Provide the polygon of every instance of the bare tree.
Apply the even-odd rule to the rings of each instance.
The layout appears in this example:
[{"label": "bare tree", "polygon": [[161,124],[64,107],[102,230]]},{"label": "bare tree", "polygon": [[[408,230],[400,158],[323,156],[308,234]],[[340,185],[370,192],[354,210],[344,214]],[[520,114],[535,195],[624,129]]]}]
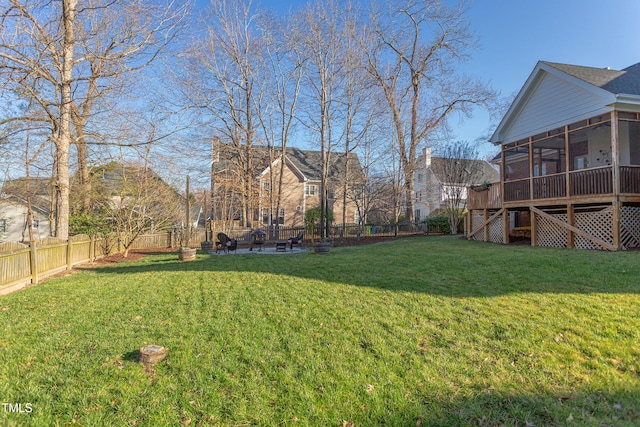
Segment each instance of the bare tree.
[{"label": "bare tree", "polygon": [[456,234],[466,208],[469,186],[483,184],[485,162],[479,159],[476,145],[465,141],[459,141],[445,145],[442,149],[440,157],[432,159],[431,170],[439,178],[439,187],[433,190],[444,199],[446,213],[449,219],[451,234]]},{"label": "bare tree", "polygon": [[120,98],[124,96],[131,97],[133,92],[126,79],[130,76],[154,63],[168,48],[183,28],[187,5],[178,5],[172,0],[162,3],[139,0],[129,0],[108,4],[101,0],[91,0],[83,9],[81,21],[75,43],[82,58],[78,64],[74,81],[74,97],[72,105],[72,115],[78,163],[78,186],[83,195],[82,206],[83,210],[89,210],[91,204],[87,146],[91,143],[101,145],[115,141],[112,136],[105,135],[100,125],[106,116],[104,108],[99,114],[96,110],[106,97]]},{"label": "bare tree", "polygon": [[[305,60],[288,31],[287,22],[272,15],[265,15],[260,21],[259,25],[262,35],[264,56],[260,71],[260,79],[262,83],[262,89],[255,95],[256,103],[256,111],[267,147],[270,165],[274,164],[277,157],[281,155],[284,162],[290,137],[295,124],[295,116],[303,75],[303,64]],[[278,218],[282,203],[282,187],[285,167],[275,168],[269,168],[269,182],[267,194],[262,200],[268,200],[269,224],[274,224],[274,218]],[[263,197],[265,189],[263,186]]]},{"label": "bare tree", "polygon": [[414,211],[414,175],[417,165],[417,150],[429,134],[446,124],[446,118],[454,111],[469,113],[470,106],[486,104],[494,95],[481,83],[456,73],[456,66],[464,60],[475,43],[465,20],[465,2],[452,9],[442,1],[409,0],[397,1],[389,0],[373,11],[369,38],[364,39],[362,48],[367,54],[368,70],[375,79],[386,100],[393,123],[403,173],[407,219],[412,219]]},{"label": "bare tree", "polygon": [[243,220],[246,226],[251,226],[255,211],[255,203],[258,192],[254,181],[256,162],[254,147],[259,124],[255,118],[255,90],[260,87],[256,84],[256,61],[258,61],[261,43],[255,24],[258,15],[251,0],[222,0],[210,2],[206,23],[207,31],[205,38],[197,39],[186,54],[185,76],[180,79],[183,92],[191,106],[200,110],[202,114],[210,118],[210,128],[216,134],[221,136],[235,151],[232,159],[241,175],[241,203],[243,211]]},{"label": "bare tree", "polygon": [[378,131],[370,127],[366,138],[359,144],[358,149],[362,174],[352,180],[347,188],[346,195],[348,200],[353,203],[356,207],[359,229],[362,230],[364,226],[369,220],[369,215],[376,210],[380,209],[384,196],[388,196],[385,191],[389,181],[384,173],[380,173],[380,166],[388,163],[389,159],[386,152],[383,147],[386,142],[382,143],[374,138]]},{"label": "bare tree", "polygon": [[[3,90],[15,92],[20,98],[31,100],[38,108],[29,111],[29,115],[19,115],[6,119],[3,124],[11,122],[39,123],[50,131],[49,139],[55,146],[56,236],[65,240],[69,235],[70,195],[69,157],[71,145],[77,142],[80,167],[86,181],[86,128],[96,97],[109,91],[106,82],[100,80],[144,65],[143,57],[155,57],[153,50],[166,41],[167,32],[162,32],[162,38],[153,32],[136,33],[141,26],[130,27],[132,23],[146,22],[143,16],[152,6],[146,7],[143,1],[131,0],[127,2],[97,1],[83,2],[79,8],[77,0],[62,0],[59,5],[49,2],[9,0],[0,12],[0,84]],[[106,41],[100,38],[104,35],[104,24],[99,24],[98,15],[111,18],[113,24],[120,23],[129,31],[128,35]],[[119,26],[115,25],[107,34],[114,35]],[[153,28],[168,28],[165,22]],[[123,58],[130,58],[128,64]]]},{"label": "bare tree", "polygon": [[[344,58],[344,65],[342,75],[339,103],[342,107],[339,114],[343,125],[342,140],[345,154],[342,187],[342,234],[346,233],[347,213],[347,200],[352,199],[359,211],[368,204],[363,200],[358,200],[358,194],[363,198],[365,194],[360,191],[369,188],[365,183],[366,179],[352,164],[352,154],[364,143],[371,141],[369,136],[372,132],[376,118],[380,116],[381,112],[370,74],[366,71],[366,62],[358,43],[364,37],[360,32],[358,23],[361,10],[349,3],[345,7],[340,15],[343,22]],[[361,222],[363,218],[361,211],[358,216]]]},{"label": "bare tree", "polygon": [[101,187],[96,189],[102,196],[94,199],[94,205],[102,211],[105,219],[104,228],[115,232],[126,257],[129,250],[140,234],[151,231],[166,230],[170,229],[173,224],[183,216],[183,199],[174,188],[165,182],[144,163],[130,163],[122,162],[113,162],[94,169],[93,173],[101,176],[94,178],[94,186]]},{"label": "bare tree", "polygon": [[306,89],[305,94],[311,109],[306,111],[305,117],[301,119],[308,128],[318,136],[321,154],[320,220],[321,226],[320,238],[323,239],[328,236],[329,228],[328,213],[329,207],[329,196],[328,179],[331,161],[331,155],[338,141],[332,133],[332,116],[337,109],[337,101],[338,79],[344,63],[342,56],[345,52],[342,47],[343,35],[340,25],[338,3],[333,0],[327,1],[316,1],[307,5],[294,18],[295,25],[293,29],[298,45],[306,59],[304,66]]}]

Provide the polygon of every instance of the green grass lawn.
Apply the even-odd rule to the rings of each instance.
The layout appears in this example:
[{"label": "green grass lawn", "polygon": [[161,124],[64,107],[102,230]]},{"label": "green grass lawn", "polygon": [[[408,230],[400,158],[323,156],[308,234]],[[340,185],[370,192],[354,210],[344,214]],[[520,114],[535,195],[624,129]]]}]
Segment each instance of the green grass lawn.
[{"label": "green grass lawn", "polygon": [[[155,254],[134,262],[97,267],[0,298],[0,420],[2,425],[136,425],[140,426],[295,425],[327,426],[506,425],[531,426],[562,425],[640,425],[640,252],[613,253],[506,246],[464,241],[451,237],[423,237],[359,247],[333,248],[330,254],[199,256],[196,262],[179,263],[175,254]],[[169,347],[169,356],[150,373],[136,361],[137,351],[147,343]],[[21,404],[24,413],[13,413],[6,403]]]}]

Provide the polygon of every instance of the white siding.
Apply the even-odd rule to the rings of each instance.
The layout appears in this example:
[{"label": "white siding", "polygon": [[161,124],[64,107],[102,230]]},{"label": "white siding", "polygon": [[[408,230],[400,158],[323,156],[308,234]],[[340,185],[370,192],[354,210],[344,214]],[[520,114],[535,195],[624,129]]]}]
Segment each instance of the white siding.
[{"label": "white siding", "polygon": [[521,107],[511,120],[508,128],[503,131],[502,140],[508,142],[523,138],[612,110],[605,103],[609,100],[570,82],[545,72],[541,72],[538,80],[531,87],[527,98],[523,100]]},{"label": "white siding", "polygon": [[[20,203],[14,203],[6,199],[0,201],[0,218],[5,220],[6,228],[4,232],[0,232],[0,242],[21,242],[23,239],[28,240],[28,232],[25,228],[25,223],[27,216],[27,207]],[[34,219],[39,221],[38,228],[33,228],[34,238],[38,239],[50,236],[50,226],[48,218],[37,212],[33,212]]]}]

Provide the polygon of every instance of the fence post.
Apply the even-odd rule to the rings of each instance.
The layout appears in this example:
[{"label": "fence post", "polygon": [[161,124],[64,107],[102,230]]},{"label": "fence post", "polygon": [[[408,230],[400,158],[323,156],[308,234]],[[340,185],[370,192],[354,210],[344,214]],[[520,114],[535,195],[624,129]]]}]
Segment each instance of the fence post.
[{"label": "fence post", "polygon": [[90,239],[89,254],[89,262],[92,263],[95,261],[95,249],[96,241],[95,234],[92,234]]},{"label": "fence post", "polygon": [[69,237],[67,241],[67,270],[70,270],[72,267],[72,244],[71,237]]},{"label": "fence post", "polygon": [[31,277],[31,283],[36,286],[39,282],[38,271],[37,260],[37,256],[36,241],[32,240],[30,243],[30,259]]}]

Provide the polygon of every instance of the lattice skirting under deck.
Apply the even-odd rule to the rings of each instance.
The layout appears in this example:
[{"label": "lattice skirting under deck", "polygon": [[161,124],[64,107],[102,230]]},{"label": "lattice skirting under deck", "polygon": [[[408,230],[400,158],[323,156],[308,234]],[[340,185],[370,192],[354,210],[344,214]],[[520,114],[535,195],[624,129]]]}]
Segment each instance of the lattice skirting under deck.
[{"label": "lattice skirting under deck", "polygon": [[503,220],[501,214],[488,225],[489,229],[488,238],[489,238],[489,242],[493,243],[497,243],[499,244],[503,243]]},{"label": "lattice skirting under deck", "polygon": [[[503,243],[503,222],[502,217],[500,214],[488,224],[488,242],[495,243]],[[471,219],[471,231],[480,226],[486,221],[484,216],[481,212],[473,211]],[[475,234],[468,237],[472,240],[484,241],[484,227],[478,230]],[[493,215],[496,212],[491,212],[489,216]]]},{"label": "lattice skirting under deck", "polygon": [[[485,219],[483,213],[476,211],[472,211],[470,229],[473,230],[483,224]],[[484,229],[482,228],[474,234],[468,237],[472,240],[484,241]]]},{"label": "lattice skirting under deck", "polygon": [[[574,215],[574,226],[579,229],[593,236],[613,245],[613,212],[611,207],[595,212],[584,212],[580,213],[576,212]],[[574,247],[581,249],[586,249],[599,250],[603,249],[600,245],[592,241],[581,236],[574,235]]]},{"label": "lattice skirting under deck", "polygon": [[635,248],[640,247],[640,207],[632,206],[622,206],[620,212],[620,237],[622,248]]},{"label": "lattice skirting under deck", "polygon": [[[613,211],[611,207],[607,207],[598,211],[578,212],[574,212],[574,222],[573,226],[590,235],[603,241],[613,245]],[[536,218],[537,232],[537,243],[540,246],[553,247],[567,247],[569,231],[564,227],[549,220],[549,219],[537,214]],[[601,250],[605,248],[589,239],[580,235],[574,234],[574,247],[581,249]],[[568,217],[566,213],[549,215],[563,222],[568,224]]]},{"label": "lattice skirting under deck", "polygon": [[[567,246],[568,237],[568,233],[566,229],[544,217],[539,215],[536,216],[537,244],[538,246],[563,248]],[[553,217],[567,223],[567,214],[554,214]]]}]

